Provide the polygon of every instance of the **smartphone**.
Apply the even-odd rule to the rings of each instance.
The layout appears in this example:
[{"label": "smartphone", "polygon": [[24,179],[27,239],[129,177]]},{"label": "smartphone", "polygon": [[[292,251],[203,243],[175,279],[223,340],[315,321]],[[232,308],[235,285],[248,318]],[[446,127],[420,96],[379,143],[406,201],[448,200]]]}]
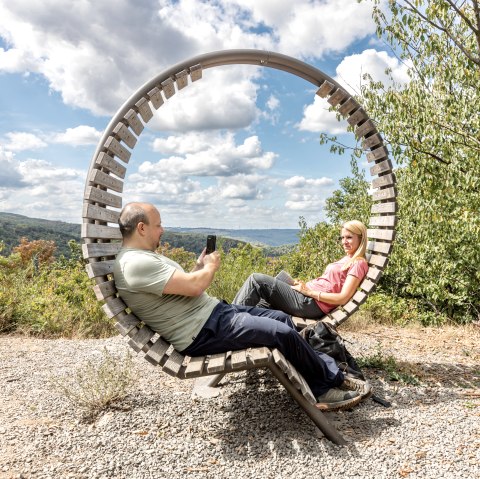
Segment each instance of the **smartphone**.
[{"label": "smartphone", "polygon": [[208,235],[207,237],[206,250],[206,254],[209,254],[216,250],[216,235]]}]

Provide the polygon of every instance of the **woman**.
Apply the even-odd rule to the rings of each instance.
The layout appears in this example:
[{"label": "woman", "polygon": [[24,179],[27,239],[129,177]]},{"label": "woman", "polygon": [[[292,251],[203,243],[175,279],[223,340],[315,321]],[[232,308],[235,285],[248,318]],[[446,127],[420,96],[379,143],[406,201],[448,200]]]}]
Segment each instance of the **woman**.
[{"label": "woman", "polygon": [[341,230],[341,240],[346,256],[333,263],[329,264],[322,276],[305,283],[301,281],[294,281],[292,285],[271,276],[257,273],[250,275],[237,294],[233,302],[235,304],[264,307],[283,311],[290,315],[314,319],[318,319],[322,317],[338,305],[345,304],[354,294],[368,270],[368,264],[365,258],[367,239],[367,231],[365,225],[359,221],[353,220],[344,224]]}]

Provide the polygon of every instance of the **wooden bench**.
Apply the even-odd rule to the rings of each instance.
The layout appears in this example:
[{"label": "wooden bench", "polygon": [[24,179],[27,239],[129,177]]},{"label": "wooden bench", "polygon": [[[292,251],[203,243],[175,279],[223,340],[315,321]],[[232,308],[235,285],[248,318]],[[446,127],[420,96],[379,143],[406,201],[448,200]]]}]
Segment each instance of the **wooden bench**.
[{"label": "wooden bench", "polygon": [[[148,361],[174,377],[185,379],[211,376],[210,386],[216,386],[225,374],[255,368],[268,368],[328,439],[338,444],[345,444],[343,437],[327,420],[322,412],[315,407],[315,399],[309,387],[303,378],[278,350],[264,347],[194,358],[183,356],[166,341],[139,320],[118,296],[113,277],[114,258],[120,247],[121,235],[117,224],[122,201],[123,182],[131,153],[145,125],[153,116],[153,111],[191,82],[201,79],[203,69],[229,64],[252,64],[283,70],[301,77],[317,86],[317,94],[323,97],[346,118],[367,152],[367,160],[372,163],[371,174],[377,177],[372,183],[374,205],[368,231],[369,270],[359,289],[348,303],[336,309],[328,315],[329,321],[338,326],[356,311],[375,287],[387,263],[394,237],[396,220],[396,199],[395,178],[383,141],[374,124],[354,98],[330,78],[311,66],[287,56],[255,50],[229,50],[199,56],[176,65],[160,74],[140,88],[119,110],[108,125],[98,145],[89,169],[84,196],[82,233],[84,258],[88,261],[86,267],[89,277],[95,281],[94,289],[97,298],[105,303],[102,307],[108,317],[116,319],[116,327],[136,352],[143,352]],[[297,317],[297,325],[302,328],[308,322]]]}]

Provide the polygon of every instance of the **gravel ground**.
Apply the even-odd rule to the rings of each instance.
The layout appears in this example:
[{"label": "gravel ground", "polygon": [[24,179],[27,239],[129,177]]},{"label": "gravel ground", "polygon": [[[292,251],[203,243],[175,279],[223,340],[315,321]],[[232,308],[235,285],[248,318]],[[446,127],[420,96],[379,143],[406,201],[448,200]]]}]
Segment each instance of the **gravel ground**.
[{"label": "gravel ground", "polygon": [[120,336],[104,340],[44,340],[0,335],[0,478],[317,478],[480,478],[480,329],[401,329],[376,326],[360,332],[346,331],[341,334],[350,342],[349,349],[356,356],[395,356],[399,370],[407,380],[415,377],[420,383],[415,385],[389,380],[385,371],[365,369],[379,395],[391,401],[392,407],[386,408],[369,400],[348,412],[328,413],[329,418],[349,441],[348,447],[337,446],[326,440],[268,372],[258,370],[233,374],[223,378],[220,397],[210,399],[191,398],[192,381],[181,381],[166,375],[140,357],[135,357],[133,363],[138,377],[129,395],[114,409],[107,410],[89,422],[52,386],[51,377],[71,377],[88,360],[101,360],[104,349],[124,357],[130,349]]}]

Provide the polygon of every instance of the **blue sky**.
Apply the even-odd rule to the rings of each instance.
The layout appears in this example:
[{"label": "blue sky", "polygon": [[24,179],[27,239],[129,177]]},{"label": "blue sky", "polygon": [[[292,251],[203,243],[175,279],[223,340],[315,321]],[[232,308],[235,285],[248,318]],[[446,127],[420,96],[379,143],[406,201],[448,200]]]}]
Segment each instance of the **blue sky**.
[{"label": "blue sky", "polygon": [[[34,217],[80,223],[84,185],[90,161],[103,131],[119,107],[143,84],[172,65],[203,53],[226,49],[249,48],[279,52],[312,64],[353,91],[359,88],[362,73],[371,73],[375,79],[385,80],[384,68],[391,68],[397,81],[406,80],[406,70],[376,37],[369,0],[358,4],[356,0],[224,0],[220,1],[116,0],[81,1],[61,0],[0,0],[0,210]],[[296,228],[301,215],[312,225],[324,218],[323,205],[342,178],[350,174],[349,156],[340,157],[330,154],[328,147],[318,145],[320,132],[340,134],[342,140],[352,145],[355,139],[328,109],[326,102],[315,95],[315,87],[303,80],[280,71],[243,65],[205,69],[202,80],[180,91],[160,108],[140,137],[127,168],[123,201],[151,201],[160,208],[165,226],[233,228]]]}]

